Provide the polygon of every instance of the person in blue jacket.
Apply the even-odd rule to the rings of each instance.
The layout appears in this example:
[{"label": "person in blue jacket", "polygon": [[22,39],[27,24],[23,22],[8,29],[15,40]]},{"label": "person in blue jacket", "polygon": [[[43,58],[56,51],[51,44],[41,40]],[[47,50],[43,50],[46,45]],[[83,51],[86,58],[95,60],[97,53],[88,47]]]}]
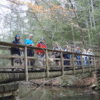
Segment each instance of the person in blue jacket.
[{"label": "person in blue jacket", "polygon": [[[76,59],[77,60],[81,60],[81,59],[80,55],[75,55]],[[77,53],[81,53],[80,50],[79,46],[78,46],[76,51],[74,52]],[[78,64],[76,65],[81,65],[81,61],[76,61],[77,63]],[[78,66],[79,67],[81,66]]]},{"label": "person in blue jacket", "polygon": [[[64,53],[63,56],[65,59],[70,59],[70,54],[66,53]],[[70,65],[70,61],[68,60],[64,60],[64,65]],[[66,47],[64,50],[64,51],[69,52],[69,48],[67,44]]]},{"label": "person in blue jacket", "polygon": [[[25,40],[25,45],[32,46],[34,46],[34,44],[32,40],[33,36],[33,34],[30,34],[28,39]],[[27,52],[27,56],[29,56],[33,57],[34,55],[34,51],[30,49],[28,49]],[[31,61],[31,66],[33,66],[33,61]],[[28,64],[29,66],[29,61]]]},{"label": "person in blue jacket", "polygon": [[[17,55],[15,56],[20,55],[21,55],[21,52],[22,48],[12,47],[11,46],[11,51],[12,55]],[[15,39],[12,43],[17,44],[21,44],[20,40],[20,36],[18,34],[17,36],[16,34]],[[15,63],[19,63],[20,61],[20,59],[19,58],[15,58],[14,61]]]}]

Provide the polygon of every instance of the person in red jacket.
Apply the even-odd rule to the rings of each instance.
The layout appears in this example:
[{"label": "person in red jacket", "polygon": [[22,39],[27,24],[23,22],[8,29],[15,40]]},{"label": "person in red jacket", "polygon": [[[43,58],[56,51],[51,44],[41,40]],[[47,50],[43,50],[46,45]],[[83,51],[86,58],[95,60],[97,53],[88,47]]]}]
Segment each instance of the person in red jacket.
[{"label": "person in red jacket", "polygon": [[[37,47],[43,48],[47,48],[46,44],[44,42],[44,38],[41,38],[39,44],[38,42]],[[45,52],[44,50],[37,50],[37,54],[39,54],[42,58],[44,56]]]}]

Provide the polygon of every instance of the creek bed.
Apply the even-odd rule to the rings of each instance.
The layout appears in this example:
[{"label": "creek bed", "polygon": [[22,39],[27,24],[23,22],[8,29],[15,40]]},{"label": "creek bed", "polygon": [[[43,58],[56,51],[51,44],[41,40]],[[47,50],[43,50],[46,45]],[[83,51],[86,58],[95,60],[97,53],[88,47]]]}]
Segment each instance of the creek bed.
[{"label": "creek bed", "polygon": [[68,88],[64,87],[60,87],[46,86],[42,86],[38,87],[32,84],[28,83],[23,83],[25,84],[20,84],[19,93],[20,100],[100,100],[100,97],[99,96],[100,92],[99,91],[95,91],[89,88],[76,88],[68,87],[70,88],[66,87]]}]

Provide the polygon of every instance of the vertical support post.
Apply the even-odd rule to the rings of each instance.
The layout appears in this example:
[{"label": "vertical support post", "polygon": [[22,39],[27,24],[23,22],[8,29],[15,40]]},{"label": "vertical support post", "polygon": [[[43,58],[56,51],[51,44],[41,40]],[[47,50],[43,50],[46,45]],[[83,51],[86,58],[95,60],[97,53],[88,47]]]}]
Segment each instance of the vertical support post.
[{"label": "vertical support post", "polygon": [[75,74],[75,69],[74,58],[74,52],[72,55],[72,62],[73,70],[73,74]]},{"label": "vertical support post", "polygon": [[34,57],[37,59],[34,59],[34,67],[36,64],[36,62],[38,58],[37,56],[37,52],[38,51],[34,50]]},{"label": "vertical support post", "polygon": [[81,53],[81,57],[82,69],[83,74],[84,72],[84,65],[82,55]]},{"label": "vertical support post", "polygon": [[92,56],[92,60],[91,58],[92,64],[90,65],[94,66],[94,56]]},{"label": "vertical support post", "polygon": [[49,78],[49,72],[48,59],[48,52],[47,48],[45,53],[46,63],[46,77]]},{"label": "vertical support post", "polygon": [[95,72],[97,70],[96,65],[96,60],[94,55],[94,60]]},{"label": "vertical support post", "polygon": [[[13,58],[11,58],[11,66],[14,66]],[[11,70],[14,71],[14,69]],[[12,51],[11,54],[12,56]]]},{"label": "vertical support post", "polygon": [[69,55],[71,56],[70,63],[71,68],[73,65],[73,59],[72,61],[73,55],[71,54]]},{"label": "vertical support post", "polygon": [[88,55],[88,60],[89,70],[91,73],[91,69],[89,57]]},{"label": "vertical support post", "polygon": [[98,61],[98,63],[97,66],[98,64],[97,69],[100,67],[100,56],[99,54]]},{"label": "vertical support post", "polygon": [[13,66],[14,65],[13,60],[13,58],[11,58],[11,66]]},{"label": "vertical support post", "polygon": [[63,59],[63,52],[61,50],[61,63],[62,73],[62,77],[64,74],[64,70]]},{"label": "vertical support post", "polygon": [[27,59],[27,47],[25,45],[24,54],[24,60],[25,64],[24,62],[25,74],[25,80],[28,81],[28,72]]}]

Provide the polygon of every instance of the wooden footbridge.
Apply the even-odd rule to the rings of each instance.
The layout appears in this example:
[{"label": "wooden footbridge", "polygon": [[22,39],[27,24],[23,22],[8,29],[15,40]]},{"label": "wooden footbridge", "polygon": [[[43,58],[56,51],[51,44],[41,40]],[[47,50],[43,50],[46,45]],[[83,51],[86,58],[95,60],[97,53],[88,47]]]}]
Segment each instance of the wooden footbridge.
[{"label": "wooden footbridge", "polygon": [[[1,42],[0,43],[0,51],[7,51],[7,53],[5,54],[0,54],[0,58],[2,62],[4,59],[9,60],[10,64],[9,66],[6,65],[0,66],[0,84],[3,85],[1,84],[12,82],[24,80],[25,80],[27,81],[32,79],[47,78],[45,77],[49,78],[61,76],[66,75],[70,75],[80,73],[90,73],[99,69],[100,65],[100,56],[98,55],[92,55],[78,54],[73,52],[69,52],[53,50],[47,49],[43,49],[35,47],[32,47],[24,45],[16,45],[11,43]],[[27,63],[29,60],[33,60],[35,64],[36,59],[37,60],[38,60],[36,50],[44,50],[45,52],[45,58],[46,62],[43,67],[37,66],[28,66]],[[61,62],[61,66],[51,66],[49,63],[50,55],[54,53],[55,52],[60,52],[61,54],[61,58],[51,58],[54,60],[60,60]],[[11,55],[11,51],[10,49],[11,47],[22,48],[23,50],[23,56],[17,56]],[[25,64],[14,66],[14,62],[13,59],[15,58],[19,58],[23,60]],[[91,56],[92,58],[92,62],[91,64],[89,58],[88,60],[88,66],[85,66],[84,63],[82,56]],[[35,51],[34,57],[28,57],[27,54],[27,49],[31,49]],[[64,59],[63,56],[64,53],[67,53],[71,55],[71,59]],[[70,66],[64,66],[63,61],[64,63],[64,60],[70,61]],[[75,55],[80,55],[81,59],[80,60],[76,60]],[[81,65],[77,65],[76,62],[77,61],[81,61],[82,64]],[[6,89],[3,88],[6,86],[2,85],[3,89],[2,92]]]},{"label": "wooden footbridge", "polygon": [[[37,60],[37,55],[36,50],[43,50],[43,49],[35,47],[32,47],[24,45],[16,45],[11,43],[1,42],[0,43],[0,50],[4,50],[8,51],[7,50],[11,51],[10,48],[12,47],[23,48],[24,55],[22,56],[17,56],[11,55],[11,53],[10,52],[6,54],[0,54],[0,59],[6,59],[10,61],[11,61],[11,65],[9,66],[3,65],[5,66],[0,66],[0,69],[4,69],[2,70],[0,70],[0,83],[9,82],[14,81],[25,80],[27,81],[31,79],[35,79],[49,77],[55,77],[63,75],[71,74],[82,73],[96,71],[99,66],[99,62],[100,56],[98,55],[92,55],[92,59],[92,63],[89,63],[87,67],[85,67],[84,62],[82,57],[83,55],[86,56],[91,56],[91,55],[78,54],[73,52],[58,51],[56,50],[44,49],[45,53],[45,57],[46,63],[44,66],[44,67],[37,66],[37,67],[35,66],[28,66],[27,64],[28,60]],[[48,61],[50,58],[50,56],[48,56],[54,52],[60,52],[61,54],[61,58],[51,58],[54,60],[60,60],[61,62],[61,66],[50,66]],[[24,63],[24,65],[14,66],[12,65],[14,65],[13,58],[18,58],[23,59]],[[34,57],[28,57],[27,54],[27,49],[30,49],[34,50],[35,54]],[[71,55],[71,59],[64,59],[63,57],[63,53],[67,53]],[[71,63],[71,65],[65,66],[63,64],[64,60],[69,60]],[[81,59],[80,60],[76,60],[75,55],[80,55],[81,57]],[[76,62],[77,61],[81,61],[82,64],[81,65],[77,65]],[[16,70],[14,72],[14,69],[18,69]],[[90,62],[90,60],[87,61]],[[69,66],[69,70],[68,68]],[[37,69],[38,68],[38,71]],[[20,70],[21,69],[23,70]]]}]

